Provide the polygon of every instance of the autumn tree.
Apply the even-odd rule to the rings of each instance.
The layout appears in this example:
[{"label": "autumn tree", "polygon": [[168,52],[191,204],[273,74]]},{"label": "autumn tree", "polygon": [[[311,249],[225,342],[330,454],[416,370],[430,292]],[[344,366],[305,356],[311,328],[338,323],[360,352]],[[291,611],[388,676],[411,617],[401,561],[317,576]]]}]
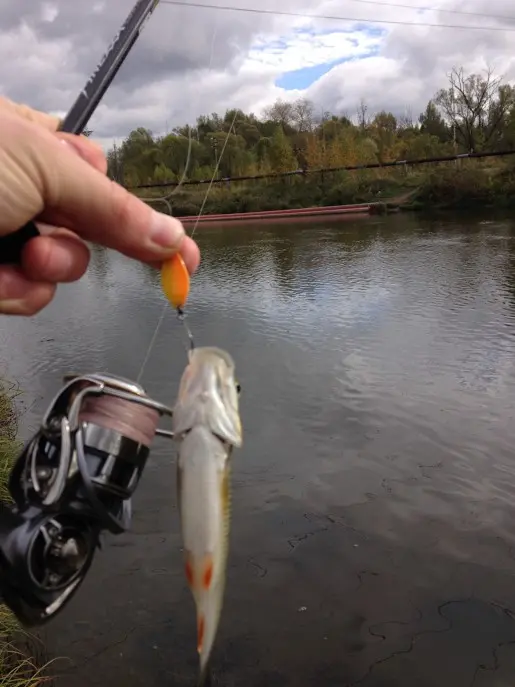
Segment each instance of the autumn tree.
[{"label": "autumn tree", "polygon": [[284,132],[282,126],[277,126],[276,130],[271,140],[268,150],[268,157],[273,171],[278,172],[294,171],[298,166],[291,144]]},{"label": "autumn tree", "polygon": [[305,150],[304,148],[303,155],[306,169],[319,169],[325,166],[325,147],[324,142],[319,139],[314,133],[307,136]]},{"label": "autumn tree", "polygon": [[377,113],[371,123],[370,127],[372,136],[376,142],[378,151],[379,161],[385,162],[394,160],[396,156],[397,130],[397,118],[391,113],[382,111]]}]

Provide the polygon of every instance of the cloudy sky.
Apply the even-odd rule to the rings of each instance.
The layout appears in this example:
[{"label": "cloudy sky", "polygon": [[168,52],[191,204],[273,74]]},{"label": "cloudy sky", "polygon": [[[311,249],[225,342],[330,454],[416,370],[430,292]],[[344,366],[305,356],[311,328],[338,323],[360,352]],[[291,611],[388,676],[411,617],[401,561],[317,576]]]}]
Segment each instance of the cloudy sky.
[{"label": "cloudy sky", "polygon": [[[236,107],[258,114],[277,98],[292,99],[307,95],[319,108],[353,115],[361,98],[365,99],[371,112],[384,108],[400,113],[409,108],[416,117],[436,90],[445,84],[445,74],[454,64],[475,72],[490,65],[508,80],[515,80],[515,7],[505,0],[359,0],[203,0],[205,4],[295,12],[329,17],[320,19],[166,4],[160,2],[91,122],[95,137],[106,146],[141,125],[159,134],[195,119],[196,115]],[[45,110],[63,113],[69,108],[132,7],[134,0],[0,0],[0,87],[2,94]]]}]

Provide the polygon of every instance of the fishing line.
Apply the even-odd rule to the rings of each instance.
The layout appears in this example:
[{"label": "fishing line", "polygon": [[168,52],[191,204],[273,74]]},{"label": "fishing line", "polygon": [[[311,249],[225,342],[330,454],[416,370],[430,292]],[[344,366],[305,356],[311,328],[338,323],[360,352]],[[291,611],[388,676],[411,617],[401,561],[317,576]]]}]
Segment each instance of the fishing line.
[{"label": "fishing line", "polygon": [[172,207],[169,201],[175,193],[177,193],[185,181],[189,168],[191,158],[192,142],[191,127],[188,127],[188,148],[185,166],[183,173],[177,186],[168,194],[162,197],[152,198],[140,197],[141,200],[145,202],[154,203],[163,202],[166,206],[169,215],[172,215]]},{"label": "fishing line", "polygon": [[[206,203],[213,184],[218,172],[219,166],[226,148],[236,120],[238,111],[235,107],[234,115],[228,131],[225,138],[219,158],[216,162],[214,171],[203,200],[190,237],[193,237]],[[150,199],[142,198],[145,202],[164,202],[167,206],[170,216],[173,212],[169,202],[172,197],[179,189],[185,180],[189,165],[190,160],[192,139],[191,132],[191,127],[188,128],[189,137],[188,152],[185,169],[178,186],[169,193],[164,196]],[[147,349],[137,377],[137,382],[139,383],[151,354],[168,308],[168,303],[165,302]],[[193,335],[186,320],[187,314],[179,307],[177,310],[177,317],[183,326],[187,337],[188,343],[186,350],[192,351],[195,346]],[[216,22],[215,23],[212,36],[210,58],[207,70],[211,70],[214,54],[214,49],[218,26]]]},{"label": "fishing line", "polygon": [[[145,202],[161,202],[165,203],[169,215],[173,214],[171,205],[169,201],[179,190],[186,179],[191,159],[192,144],[192,140],[191,126],[188,126],[188,148],[185,168],[178,184],[171,192],[163,196],[155,198],[151,198],[139,197]],[[212,35],[210,57],[208,65],[208,70],[211,69],[214,53],[214,47],[218,28],[217,21],[216,19]],[[208,188],[209,193],[210,188]]]},{"label": "fishing line", "polygon": [[146,351],[145,356],[139,371],[136,381],[139,384],[144,370],[149,358],[154,345],[160,328],[164,319],[166,312],[166,308],[163,308],[159,319],[157,324],[155,328],[151,339]]},{"label": "fishing line", "polygon": [[235,123],[238,112],[237,108],[235,108],[234,115],[230,126],[225,139],[223,147],[219,157],[216,163],[214,172],[211,179],[206,193],[194,226],[192,232],[190,236],[193,237],[208,198],[211,189],[218,172],[219,166],[223,155],[227,145]]}]

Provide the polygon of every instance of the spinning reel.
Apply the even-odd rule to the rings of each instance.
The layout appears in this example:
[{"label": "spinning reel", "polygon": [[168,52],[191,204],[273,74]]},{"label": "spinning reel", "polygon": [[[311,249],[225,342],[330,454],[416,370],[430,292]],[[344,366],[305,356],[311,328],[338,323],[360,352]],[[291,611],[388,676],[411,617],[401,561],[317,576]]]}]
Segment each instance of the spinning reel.
[{"label": "spinning reel", "polygon": [[138,384],[114,376],[92,374],[83,376],[67,375],[64,386],[51,403],[37,432],[24,448],[12,470],[8,486],[13,504],[0,503],[0,593],[5,603],[25,626],[41,625],[56,615],[75,593],[88,572],[103,531],[119,534],[129,528],[131,517],[131,498],[143,473],[154,434],[173,439],[173,433],[157,427],[160,416],[172,416],[171,409],[149,398]]}]

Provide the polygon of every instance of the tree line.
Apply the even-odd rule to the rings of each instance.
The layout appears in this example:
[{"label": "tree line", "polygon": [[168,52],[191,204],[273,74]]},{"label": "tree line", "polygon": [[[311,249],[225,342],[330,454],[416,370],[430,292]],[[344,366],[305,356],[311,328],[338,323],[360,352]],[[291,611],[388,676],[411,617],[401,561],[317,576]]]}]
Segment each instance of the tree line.
[{"label": "tree line", "polygon": [[499,151],[515,148],[515,89],[490,69],[480,74],[467,74],[464,68],[454,68],[448,75],[448,82],[428,102],[424,111],[415,118],[409,108],[402,117],[385,110],[372,115],[366,102],[361,100],[354,114],[321,112],[314,102],[302,97],[293,102],[278,100],[266,110],[262,118],[230,108],[223,115],[215,113],[198,117],[195,125],[179,126],[161,137],[142,127],[131,132],[123,142],[108,152],[108,175],[128,187],[144,184],[212,178],[215,169],[219,177],[229,177],[283,172],[389,162],[399,159],[414,159],[483,151]]}]

